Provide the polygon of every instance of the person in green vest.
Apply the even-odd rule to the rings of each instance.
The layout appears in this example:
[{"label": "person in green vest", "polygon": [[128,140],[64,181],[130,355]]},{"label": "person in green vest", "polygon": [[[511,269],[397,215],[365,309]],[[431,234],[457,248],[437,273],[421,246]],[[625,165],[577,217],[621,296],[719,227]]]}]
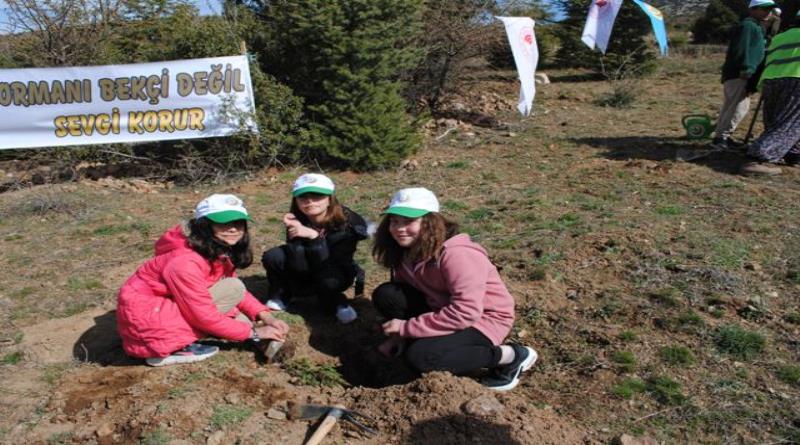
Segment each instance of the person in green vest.
[{"label": "person in green vest", "polygon": [[752,160],[741,167],[744,174],[781,174],[781,168],[774,164],[782,162],[788,165],[800,164],[800,13],[799,11],[792,27],[774,37],[766,53],[765,69],[759,82],[759,87],[762,91],[763,98],[765,130],[760,137],[751,144],[748,150],[748,155]]},{"label": "person in green vest", "polygon": [[722,79],[724,95],[724,100],[720,110],[715,131],[715,136],[710,146],[724,150],[734,150],[741,149],[742,145],[733,141],[731,136],[740,122],[745,118],[750,106],[750,100],[747,88],[748,81],[755,73],[764,56],[766,41],[764,26],[777,4],[771,0],[751,0],[749,6],[749,15],[733,30],[722,71]]}]

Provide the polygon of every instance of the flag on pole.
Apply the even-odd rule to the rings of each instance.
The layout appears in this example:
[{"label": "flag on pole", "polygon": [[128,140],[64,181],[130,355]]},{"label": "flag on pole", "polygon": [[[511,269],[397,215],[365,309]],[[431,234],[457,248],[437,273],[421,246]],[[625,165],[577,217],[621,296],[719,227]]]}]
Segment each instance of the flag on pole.
[{"label": "flag on pole", "polygon": [[535,94],[535,83],[534,78],[539,56],[534,31],[534,21],[528,17],[496,17],[504,23],[521,84],[518,109],[525,117],[530,114]]},{"label": "flag on pole", "polygon": [[596,46],[602,53],[606,52],[608,44],[615,20],[621,6],[623,0],[592,0],[582,36],[582,41],[590,48],[594,50]]},{"label": "flag on pole", "polygon": [[668,45],[666,28],[663,13],[656,8],[639,0],[633,0],[648,16],[651,22],[657,42],[658,42],[662,56],[666,56],[668,52]]}]

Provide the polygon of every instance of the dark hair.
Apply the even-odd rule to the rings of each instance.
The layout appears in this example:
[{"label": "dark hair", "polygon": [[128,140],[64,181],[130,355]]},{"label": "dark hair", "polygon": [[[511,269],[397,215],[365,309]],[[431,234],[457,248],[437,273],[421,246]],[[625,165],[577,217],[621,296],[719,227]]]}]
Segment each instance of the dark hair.
[{"label": "dark hair", "polygon": [[459,233],[459,225],[449,220],[439,213],[431,212],[421,217],[420,238],[415,244],[407,248],[399,246],[389,231],[390,219],[392,215],[386,214],[383,218],[376,232],[372,253],[375,261],[387,268],[398,267],[403,260],[415,263],[421,261],[429,261],[438,257],[441,253],[443,242]]},{"label": "dark hair", "polygon": [[[339,202],[335,195],[326,195],[331,199],[322,224],[322,228],[329,232],[342,229],[347,224],[347,218],[345,214],[343,206]],[[297,204],[297,197],[293,197],[291,202],[290,211],[304,226],[310,226],[311,224],[307,216],[302,212]]]},{"label": "dark hair", "polygon": [[197,219],[191,219],[188,224],[190,233],[188,237],[188,245],[203,257],[210,261],[214,261],[223,255],[227,255],[231,260],[235,267],[241,269],[249,267],[252,264],[253,258],[250,242],[249,232],[247,228],[247,221],[243,221],[245,225],[242,239],[233,246],[229,246],[221,242],[214,237],[212,226],[215,223],[204,217]]}]

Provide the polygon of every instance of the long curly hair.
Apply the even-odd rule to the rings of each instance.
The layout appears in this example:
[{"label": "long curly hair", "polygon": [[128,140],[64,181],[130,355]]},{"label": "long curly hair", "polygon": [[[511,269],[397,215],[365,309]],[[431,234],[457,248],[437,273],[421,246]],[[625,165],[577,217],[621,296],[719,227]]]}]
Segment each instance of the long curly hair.
[{"label": "long curly hair", "polygon": [[214,261],[223,255],[227,255],[230,259],[236,268],[243,269],[249,267],[253,261],[253,256],[251,247],[247,221],[243,221],[245,225],[243,237],[234,246],[229,246],[221,242],[214,237],[212,226],[214,223],[207,218],[202,217],[197,219],[191,219],[188,224],[189,229],[188,242],[189,246],[203,257],[210,261]]},{"label": "long curly hair", "polygon": [[[335,195],[329,195],[330,200],[328,208],[326,212],[322,226],[326,231],[330,232],[342,229],[347,224],[347,218],[343,207],[338,200]],[[307,216],[301,211],[297,202],[296,196],[291,202],[290,211],[303,225],[311,227],[311,224]]]},{"label": "long curly hair", "polygon": [[438,213],[431,212],[421,217],[420,237],[418,241],[411,246],[406,248],[400,246],[394,239],[389,230],[391,215],[387,214],[383,217],[375,235],[375,239],[372,251],[373,258],[380,264],[388,268],[393,268],[398,266],[404,261],[411,263],[416,263],[422,261],[426,262],[437,258],[441,254],[443,242],[459,233],[459,226]]}]

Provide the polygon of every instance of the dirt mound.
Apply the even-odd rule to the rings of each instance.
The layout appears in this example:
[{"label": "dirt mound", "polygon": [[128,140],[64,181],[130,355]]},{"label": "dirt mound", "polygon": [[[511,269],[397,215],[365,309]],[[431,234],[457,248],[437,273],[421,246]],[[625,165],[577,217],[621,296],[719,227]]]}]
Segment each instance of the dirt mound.
[{"label": "dirt mound", "polygon": [[572,444],[583,443],[586,433],[550,409],[533,407],[523,398],[513,393],[496,394],[470,378],[453,376],[449,373],[433,372],[425,375],[419,379],[408,384],[381,389],[356,388],[347,393],[353,400],[353,409],[362,412],[377,413],[376,421],[382,433],[383,440],[392,443],[417,443],[456,444],[479,443],[528,444]]}]

